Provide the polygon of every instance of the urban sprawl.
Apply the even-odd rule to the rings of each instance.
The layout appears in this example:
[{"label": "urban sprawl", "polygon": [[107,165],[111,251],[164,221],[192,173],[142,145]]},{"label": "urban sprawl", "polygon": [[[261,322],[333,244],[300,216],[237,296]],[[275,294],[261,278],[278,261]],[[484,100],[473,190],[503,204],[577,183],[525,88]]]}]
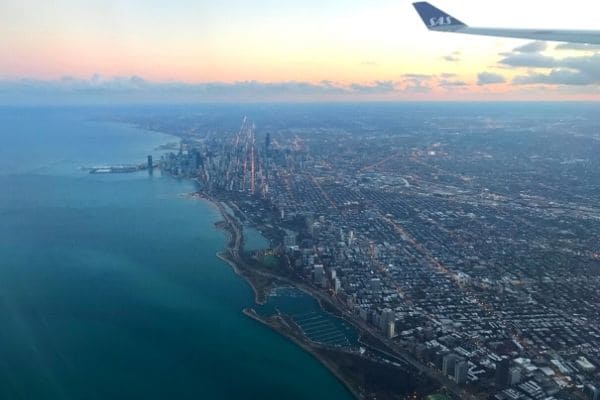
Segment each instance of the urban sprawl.
[{"label": "urban sprawl", "polygon": [[190,131],[183,134],[179,151],[165,155],[160,162],[161,170],[172,175],[196,179],[203,191],[220,201],[230,202],[271,239],[273,253],[310,286],[328,296],[355,321],[376,333],[390,348],[413,359],[458,396],[504,400],[568,398],[599,400],[600,396],[600,178],[599,160],[600,136],[570,120],[500,119],[452,119],[448,116],[392,132],[380,132],[362,127],[356,132],[336,126],[287,128],[275,125],[259,129],[245,117],[239,130],[227,134]]}]

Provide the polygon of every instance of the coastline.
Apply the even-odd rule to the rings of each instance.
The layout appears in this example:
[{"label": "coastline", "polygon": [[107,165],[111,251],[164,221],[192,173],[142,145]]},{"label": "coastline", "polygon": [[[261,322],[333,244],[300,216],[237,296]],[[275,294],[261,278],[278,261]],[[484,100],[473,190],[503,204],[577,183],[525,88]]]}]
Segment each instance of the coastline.
[{"label": "coastline", "polygon": [[262,305],[266,304],[266,297],[269,295],[266,293],[267,296],[261,296],[258,288],[251,279],[247,279],[234,261],[230,260],[223,252],[217,252],[216,255],[217,257],[231,266],[235,273],[246,281],[250,285],[254,292],[255,296],[255,304]]},{"label": "coastline", "polygon": [[[413,371],[408,368],[411,364],[404,361],[402,365],[393,366],[352,351],[332,347],[313,342],[303,334],[301,329],[291,320],[287,321],[285,315],[276,315],[269,317],[263,317],[257,314],[252,307],[241,310],[245,315],[266,326],[287,338],[315,358],[331,372],[347,389],[352,396],[357,399],[377,398],[385,400],[398,398],[397,394],[389,389],[389,377],[403,374],[410,377],[408,382],[413,383],[414,373],[419,373],[418,369]],[[343,310],[331,300],[296,278],[276,275],[249,264],[243,257],[244,234],[242,225],[237,216],[229,214],[222,201],[202,192],[197,192],[192,196],[212,203],[219,211],[223,219],[215,223],[215,227],[226,232],[229,236],[225,249],[216,253],[217,257],[230,265],[234,272],[248,283],[255,293],[255,304],[265,305],[272,289],[282,286],[291,286],[307,294],[317,301],[321,309],[347,321],[358,331],[361,337],[366,336],[370,339],[377,338],[370,330],[358,325],[344,314]],[[386,370],[379,376],[370,372],[379,369]],[[370,344],[360,343],[370,348]],[[419,374],[419,383],[423,381]],[[398,361],[402,358],[394,356]]]},{"label": "coastline", "polygon": [[[240,266],[239,253],[243,248],[244,237],[242,231],[236,228],[237,223],[233,221],[234,216],[229,215],[220,201],[209,196],[203,193],[197,193],[195,197],[201,198],[214,205],[219,211],[223,220],[217,222],[214,226],[230,235],[224,250],[216,253],[217,257],[228,264],[236,274],[245,280],[251,287],[256,295],[254,300],[257,305],[263,305],[267,302],[269,293],[273,287],[269,287],[259,286]],[[324,357],[317,352],[314,348],[315,344],[311,343],[308,339],[302,340],[295,335],[283,331],[282,327],[258,315],[253,308],[244,308],[242,311],[246,316],[267,327],[293,342],[317,360],[329,370],[347,389],[356,399],[365,399],[364,395],[358,391],[353,383],[338,367],[333,360]],[[238,255],[238,261],[231,258],[232,253]],[[302,288],[298,288],[312,297],[312,294]],[[323,308],[321,300],[317,299],[320,307]],[[286,325],[285,321],[278,316],[272,318],[278,318]],[[281,284],[291,284],[288,282],[278,282]]]},{"label": "coastline", "polygon": [[[342,372],[333,361],[318,354],[313,345],[306,341],[301,340],[294,335],[290,334],[285,334],[279,327],[269,320],[258,315],[254,309],[250,308],[243,309],[243,313],[250,318],[270,328],[277,333],[290,340],[317,360],[323,365],[342,383],[356,399],[363,399],[364,397],[354,386],[353,382],[346,376]],[[272,317],[274,318],[278,318],[285,324],[284,320],[277,316]]]},{"label": "coastline", "polygon": [[274,287],[281,282],[275,276],[257,271],[246,265],[242,257],[243,252],[244,240],[243,227],[237,218],[227,212],[222,202],[209,196],[204,193],[195,193],[193,197],[205,200],[214,206],[221,213],[222,220],[215,223],[215,227],[227,233],[229,237],[224,250],[217,252],[216,256],[223,261],[230,265],[234,272],[248,283],[255,293],[255,303],[259,305],[265,304],[269,294]]}]

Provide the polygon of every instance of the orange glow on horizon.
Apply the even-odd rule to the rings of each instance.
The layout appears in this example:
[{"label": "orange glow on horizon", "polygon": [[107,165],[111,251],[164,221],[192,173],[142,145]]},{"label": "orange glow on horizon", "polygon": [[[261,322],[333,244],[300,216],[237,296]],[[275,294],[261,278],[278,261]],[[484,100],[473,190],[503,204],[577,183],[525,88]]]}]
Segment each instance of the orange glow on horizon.
[{"label": "orange glow on horizon", "polygon": [[[497,39],[427,32],[409,4],[391,0],[384,0],[376,5],[351,0],[343,7],[333,3],[309,0],[301,4],[276,7],[269,3],[259,11],[241,2],[231,9],[212,3],[177,4],[167,7],[145,7],[128,1],[103,3],[92,0],[84,5],[73,6],[65,0],[58,0],[51,5],[30,0],[7,0],[0,8],[0,37],[8,38],[0,42],[0,80],[36,79],[55,80],[65,76],[86,79],[98,74],[106,78],[136,76],[155,82],[182,82],[189,83],[258,81],[267,83],[288,82],[304,82],[316,84],[326,81],[345,87],[391,81],[399,90],[409,85],[407,75],[424,75],[422,82],[429,90],[379,94],[380,99],[413,97],[430,99],[493,98],[531,98],[537,96],[541,100],[556,98],[598,99],[600,95],[588,87],[530,86],[512,84],[515,77],[538,72],[534,69],[508,67],[499,63],[503,56],[528,41]],[[470,0],[464,3],[447,1],[457,13],[487,23],[485,8]],[[478,75],[483,72],[502,75],[506,82],[478,86]],[[503,6],[497,19],[506,18],[507,23],[528,24],[527,18],[507,12]],[[543,54],[553,57],[581,56],[581,52],[554,51],[552,44]],[[549,10],[548,24],[560,24],[564,9]],[[32,14],[26,12],[28,3],[36,3],[39,13]],[[583,25],[594,21],[578,17],[577,23]]]}]

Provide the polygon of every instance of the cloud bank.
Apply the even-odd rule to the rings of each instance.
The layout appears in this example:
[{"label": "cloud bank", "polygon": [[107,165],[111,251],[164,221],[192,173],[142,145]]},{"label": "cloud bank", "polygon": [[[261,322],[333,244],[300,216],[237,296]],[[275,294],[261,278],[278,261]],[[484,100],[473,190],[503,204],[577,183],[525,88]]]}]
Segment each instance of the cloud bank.
[{"label": "cloud bank", "polygon": [[499,54],[503,57],[498,61],[502,67],[527,69],[527,73],[516,76],[511,82],[516,85],[544,85],[567,86],[591,86],[600,85],[600,46],[573,44],[560,44],[555,47],[556,50],[566,50],[583,52],[569,57],[557,57],[553,55],[549,55],[542,53],[548,48],[544,42],[533,42],[514,49],[512,52]]},{"label": "cloud bank", "polygon": [[327,80],[315,83],[301,81],[267,82],[254,81],[193,83],[177,82],[152,82],[137,76],[108,78],[95,75],[88,79],[66,77],[56,80],[43,80],[25,79],[0,81],[0,104],[64,104],[97,103],[129,103],[192,102],[253,102],[268,101],[371,100],[392,99],[409,100],[430,93],[435,90],[452,91],[468,86],[467,82],[458,79],[452,74],[431,75],[419,74],[401,74],[397,80],[378,80],[371,82],[341,83]]},{"label": "cloud bank", "polygon": [[365,96],[390,92],[395,90],[393,82],[377,81],[370,84],[360,84],[340,85],[330,81],[315,83],[297,81],[275,82],[244,81],[228,83],[224,82],[189,83],[181,82],[152,82],[136,76],[128,77],[103,78],[97,74],[89,79],[66,77],[56,80],[41,80],[25,79],[0,81],[0,103],[7,104],[36,102],[40,103],[119,102],[131,102],[154,103],[158,102],[227,101],[265,101],[281,99],[286,100],[301,100],[311,98],[334,98],[352,95],[357,96]]}]

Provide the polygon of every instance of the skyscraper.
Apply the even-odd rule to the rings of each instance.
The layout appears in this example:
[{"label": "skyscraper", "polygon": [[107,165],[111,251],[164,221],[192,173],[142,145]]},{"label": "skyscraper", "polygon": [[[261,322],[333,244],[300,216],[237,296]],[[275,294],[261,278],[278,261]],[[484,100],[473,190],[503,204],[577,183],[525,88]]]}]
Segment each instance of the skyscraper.
[{"label": "skyscraper", "polygon": [[444,356],[443,361],[442,371],[445,376],[454,376],[455,372],[455,367],[457,362],[460,358],[457,354],[451,353]]},{"label": "skyscraper", "polygon": [[520,383],[521,379],[521,370],[519,367],[515,366],[515,367],[509,369],[509,383],[511,386]]},{"label": "skyscraper", "polygon": [[388,339],[391,339],[395,337],[396,336],[395,329],[395,321],[393,320],[391,320],[387,322],[386,331],[386,335]]},{"label": "skyscraper", "polygon": [[587,398],[591,400],[600,400],[600,390],[595,387],[595,386],[591,384],[587,384],[584,388],[584,392]]},{"label": "skyscraper", "polygon": [[510,375],[509,374],[510,360],[504,357],[500,362],[496,363],[495,383],[497,387],[502,387],[506,386],[509,382]]},{"label": "skyscraper", "polygon": [[197,171],[202,165],[202,157],[199,151],[198,150],[194,150],[194,167]]},{"label": "skyscraper", "polygon": [[457,362],[454,369],[454,379],[457,384],[462,385],[466,383],[467,382],[468,364],[466,360],[462,359],[458,361]]},{"label": "skyscraper", "polygon": [[265,139],[265,152],[268,158],[269,147],[270,149],[271,140],[270,133],[267,133]]},{"label": "skyscraper", "polygon": [[150,173],[154,172],[153,171],[153,167],[154,165],[153,163],[153,159],[152,155],[148,155],[147,158],[147,168]]}]

